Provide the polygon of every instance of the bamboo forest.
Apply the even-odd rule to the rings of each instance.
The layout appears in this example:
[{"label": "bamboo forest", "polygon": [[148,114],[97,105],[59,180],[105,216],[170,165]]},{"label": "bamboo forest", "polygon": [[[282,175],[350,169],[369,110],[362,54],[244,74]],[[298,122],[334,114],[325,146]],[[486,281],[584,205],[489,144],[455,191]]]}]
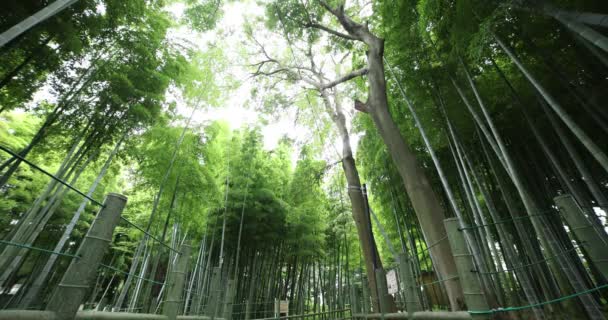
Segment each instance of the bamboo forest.
[{"label": "bamboo forest", "polygon": [[608,1],[593,0],[0,0],[0,320],[135,319],[176,320],[328,320],[332,319],[525,320],[608,319],[608,19]]}]

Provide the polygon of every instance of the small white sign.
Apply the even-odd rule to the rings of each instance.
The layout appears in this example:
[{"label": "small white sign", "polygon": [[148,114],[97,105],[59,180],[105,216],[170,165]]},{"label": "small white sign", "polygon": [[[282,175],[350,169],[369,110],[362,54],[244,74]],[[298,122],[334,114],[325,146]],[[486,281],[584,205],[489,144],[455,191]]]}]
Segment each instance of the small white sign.
[{"label": "small white sign", "polygon": [[390,269],[386,274],[387,283],[388,287],[388,293],[392,295],[397,293],[398,291],[397,277],[396,273],[394,269]]}]

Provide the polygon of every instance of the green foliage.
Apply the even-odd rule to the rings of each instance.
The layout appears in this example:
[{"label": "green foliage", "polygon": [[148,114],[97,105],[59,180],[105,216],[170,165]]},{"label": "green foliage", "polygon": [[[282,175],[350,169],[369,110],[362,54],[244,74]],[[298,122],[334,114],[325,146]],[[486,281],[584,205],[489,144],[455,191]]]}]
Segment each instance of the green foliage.
[{"label": "green foliage", "polygon": [[186,0],[187,7],[185,11],[185,21],[193,30],[200,31],[207,31],[213,29],[216,25],[217,21],[221,18],[221,0],[207,0],[203,1],[195,0]]}]

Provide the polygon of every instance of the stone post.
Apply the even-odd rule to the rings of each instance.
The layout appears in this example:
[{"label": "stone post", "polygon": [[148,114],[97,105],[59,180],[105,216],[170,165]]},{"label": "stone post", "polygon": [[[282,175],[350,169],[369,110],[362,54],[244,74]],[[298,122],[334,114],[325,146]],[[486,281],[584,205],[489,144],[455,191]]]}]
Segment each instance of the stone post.
[{"label": "stone post", "polygon": [[387,286],[386,273],[383,268],[376,268],[375,273],[378,293],[383,293],[378,295],[379,305],[380,310],[378,311],[381,313],[386,313],[390,312],[389,310],[390,302],[390,298],[388,292]]},{"label": "stone post", "polygon": [[[459,223],[457,218],[444,219],[444,224],[448,235],[448,239],[451,247],[459,278],[463,291],[465,302],[469,310],[489,310],[488,304],[481,286],[481,282],[476,272],[472,256],[466,244],[463,231],[459,230]],[[476,319],[486,319],[488,315],[480,315],[473,317]],[[445,275],[445,277],[451,277],[451,275]]]},{"label": "stone post", "polygon": [[362,288],[363,298],[362,296],[363,305],[362,303],[363,308],[362,313],[365,314],[370,313],[371,309],[370,304],[370,296],[368,283],[367,278],[364,274],[362,277]]},{"label": "stone post", "polygon": [[359,309],[358,296],[358,291],[356,285],[353,283],[351,283],[350,288],[350,305],[351,313],[355,314],[356,312],[357,314],[361,311]]},{"label": "stone post", "polygon": [[580,207],[572,196],[568,194],[565,194],[554,198],[554,201],[570,227],[570,232],[571,230],[584,248],[590,259],[605,279],[608,279],[608,251],[605,243],[606,237],[602,234],[605,230],[597,230],[587,218],[581,207]]},{"label": "stone post", "polygon": [[209,318],[213,319],[217,316],[218,310],[219,298],[220,300],[219,293],[219,289],[221,274],[221,269],[218,267],[214,267],[212,272],[212,276],[210,286],[208,303],[206,307],[206,314]]},{"label": "stone post", "polygon": [[399,267],[401,284],[401,288],[404,294],[403,294],[405,306],[405,310],[410,314],[421,310],[421,304],[417,293],[416,282],[412,272],[411,266],[408,258],[406,253],[401,253],[399,256]]},{"label": "stone post", "polygon": [[169,274],[166,283],[167,297],[163,304],[163,310],[162,314],[166,316],[170,320],[175,320],[180,312],[181,306],[184,304],[182,299],[183,295],[191,252],[191,246],[188,244],[183,244],[181,248],[179,256],[174,267]]},{"label": "stone post", "polygon": [[235,280],[230,279],[232,280],[228,280],[227,288],[226,290],[224,303],[223,316],[224,320],[231,320],[232,318],[233,304],[234,293],[233,295]]},{"label": "stone post", "polygon": [[252,305],[250,301],[248,300],[246,301],[245,310],[245,320],[250,320],[251,318],[251,309]]},{"label": "stone post", "polygon": [[277,299],[275,299],[274,304],[274,318],[278,319],[280,316],[280,301]]},{"label": "stone post", "polygon": [[99,265],[111,241],[114,230],[119,221],[122,212],[128,199],[122,195],[111,193],[106,196],[103,208],[99,211],[76,253],[79,258],[72,260],[59,284],[50,299],[46,309],[56,313],[58,319],[74,319],[75,316],[89,289],[93,283],[98,272]]}]

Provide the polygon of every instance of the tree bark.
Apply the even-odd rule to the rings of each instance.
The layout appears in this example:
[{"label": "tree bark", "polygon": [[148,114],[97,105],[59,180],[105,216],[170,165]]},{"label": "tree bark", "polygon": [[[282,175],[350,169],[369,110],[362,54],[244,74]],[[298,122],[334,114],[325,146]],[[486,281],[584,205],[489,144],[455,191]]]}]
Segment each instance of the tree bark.
[{"label": "tree bark", "polygon": [[[337,18],[340,23],[350,36],[367,45],[367,63],[369,90],[367,104],[372,119],[389,151],[402,179],[406,190],[414,208],[427,243],[434,243],[443,238],[446,233],[443,223],[436,223],[446,218],[444,210],[440,203],[439,198],[432,188],[424,170],[419,165],[415,155],[406,143],[392,117],[389,111],[384,70],[383,56],[384,52],[384,40],[371,33],[366,25],[357,23],[345,14],[343,6],[334,9],[321,0],[322,5]],[[434,263],[440,275],[445,276],[458,274],[448,242],[443,242],[430,249]],[[458,311],[463,304],[461,288],[456,284],[448,282],[446,286],[452,309]]]}]

